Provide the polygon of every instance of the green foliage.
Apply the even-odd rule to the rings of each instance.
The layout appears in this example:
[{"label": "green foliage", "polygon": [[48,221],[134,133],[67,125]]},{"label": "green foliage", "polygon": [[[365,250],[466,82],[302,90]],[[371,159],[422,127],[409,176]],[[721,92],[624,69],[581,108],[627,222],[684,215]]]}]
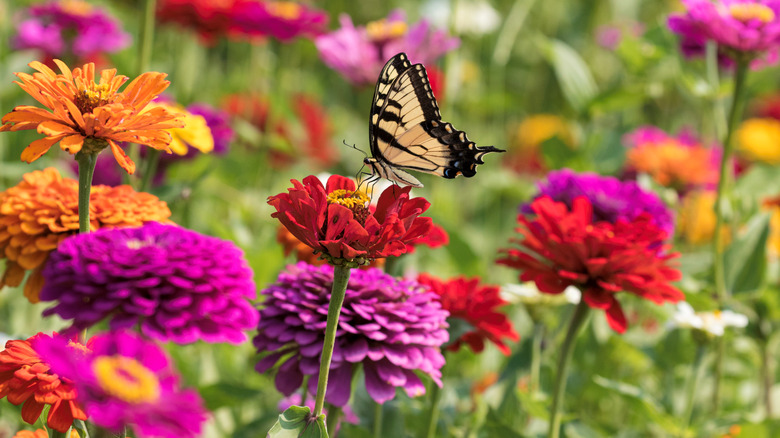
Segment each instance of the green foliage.
[{"label": "green foliage", "polygon": [[268,438],[328,438],[328,433],[325,421],[325,415],[321,415],[315,419],[312,415],[311,410],[307,407],[292,406],[279,415],[278,420],[268,433]]}]

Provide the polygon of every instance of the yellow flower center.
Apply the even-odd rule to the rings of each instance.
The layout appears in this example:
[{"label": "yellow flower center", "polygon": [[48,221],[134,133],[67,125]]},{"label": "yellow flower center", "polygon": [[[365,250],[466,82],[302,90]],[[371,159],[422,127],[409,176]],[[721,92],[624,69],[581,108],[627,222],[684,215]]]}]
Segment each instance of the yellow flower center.
[{"label": "yellow flower center", "polygon": [[94,359],[93,370],[101,387],[108,393],[120,399],[133,404],[138,404],[156,401],[160,396],[160,384],[155,374],[135,359],[123,356],[105,356]]},{"label": "yellow flower center", "polygon": [[266,5],[267,11],[272,15],[287,20],[294,20],[299,18],[302,14],[303,9],[299,4],[292,2],[286,2],[282,1],[280,2],[268,2]]},{"label": "yellow flower center", "polygon": [[374,41],[386,41],[401,37],[406,34],[408,26],[404,21],[395,21],[389,22],[385,19],[375,21],[369,22],[366,26],[366,31],[370,39]]},{"label": "yellow flower center", "polygon": [[73,15],[85,16],[91,13],[93,9],[92,5],[84,1],[78,0],[65,0],[60,2],[62,10]]},{"label": "yellow flower center", "polygon": [[763,23],[769,23],[775,19],[775,14],[773,10],[766,5],[754,3],[739,3],[730,5],[729,12],[732,17],[744,23],[756,19]]},{"label": "yellow flower center", "polygon": [[370,200],[366,194],[358,190],[354,191],[339,189],[328,194],[327,199],[327,204],[338,204],[346,207],[352,211],[354,215],[353,217],[362,225],[364,225],[369,213],[367,206]]},{"label": "yellow flower center", "polygon": [[82,114],[90,113],[97,107],[108,104],[111,98],[110,87],[108,83],[100,84],[92,83],[87,85],[85,89],[80,89],[75,97],[74,102]]}]

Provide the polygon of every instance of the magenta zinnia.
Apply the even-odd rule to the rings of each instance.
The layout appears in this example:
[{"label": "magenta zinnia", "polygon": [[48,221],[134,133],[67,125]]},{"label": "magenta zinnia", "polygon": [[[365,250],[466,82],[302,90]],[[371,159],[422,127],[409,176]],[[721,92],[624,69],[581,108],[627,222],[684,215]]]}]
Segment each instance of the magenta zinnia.
[{"label": "magenta zinnia", "polygon": [[627,327],[627,320],[616,297],[617,292],[625,291],[660,304],[666,301],[675,302],[685,299],[683,293],[669,283],[681,279],[681,273],[670,265],[670,260],[679,254],[669,252],[669,245],[658,245],[664,238],[664,231],[659,228],[650,214],[644,213],[629,221],[620,218],[614,223],[604,221],[594,222],[592,204],[584,197],[576,198],[571,207],[543,196],[530,204],[536,218],[518,215],[520,239],[514,240],[520,247],[503,250],[506,255],[497,262],[521,270],[520,281],[534,281],[541,293],[560,294],[569,286],[575,286],[581,290],[583,299],[590,307],[605,310],[608,323],[616,332],[623,333]]},{"label": "magenta zinnia", "polygon": [[246,340],[245,331],[257,325],[257,312],[248,300],[255,298],[256,293],[251,271],[240,249],[231,242],[203,235],[177,226],[149,223],[141,227],[105,230],[73,236],[63,241],[52,254],[43,272],[45,283],[40,295],[41,301],[52,301],[56,304],[45,311],[44,315],[56,314],[66,320],[72,320],[71,330],[84,330],[107,318],[112,329],[129,328],[138,325],[143,334],[160,340],[187,343],[198,341],[240,343]]},{"label": "magenta zinnia", "polygon": [[[403,388],[410,397],[425,393],[425,387],[416,372],[427,374],[441,387],[441,370],[444,360],[439,348],[448,338],[446,319],[449,313],[442,309],[435,294],[415,281],[398,280],[375,268],[352,271],[338,325],[326,396],[326,402],[339,406],[345,405],[350,398],[353,373],[358,365],[362,364],[367,392],[375,401],[382,403],[393,398],[397,388]],[[270,353],[257,364],[256,371],[263,373],[279,362],[275,383],[278,390],[286,395],[293,394],[303,383],[304,376],[309,376],[308,387],[313,394],[316,390],[334,268],[329,265],[314,266],[301,262],[290,266],[280,274],[276,282],[263,291],[264,301],[254,345],[260,353]]]},{"label": "magenta zinnia", "polygon": [[85,350],[78,351],[67,346],[63,340],[46,336],[39,337],[33,346],[57,373],[72,380],[78,391],[78,401],[83,404],[91,422],[118,433],[125,427],[131,427],[138,437],[195,438],[200,436],[202,424],[208,417],[198,393],[180,388],[178,376],[165,352],[159,346],[135,333],[119,331],[97,335],[90,339]]}]

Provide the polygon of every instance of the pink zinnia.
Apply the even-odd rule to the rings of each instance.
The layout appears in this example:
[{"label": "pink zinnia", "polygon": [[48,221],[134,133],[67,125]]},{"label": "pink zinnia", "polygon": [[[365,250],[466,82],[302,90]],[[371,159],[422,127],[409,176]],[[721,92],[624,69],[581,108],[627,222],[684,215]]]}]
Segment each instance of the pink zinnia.
[{"label": "pink zinnia", "polygon": [[687,11],[683,14],[676,14],[669,17],[668,24],[671,30],[681,36],[681,49],[687,57],[703,55],[707,40],[718,43],[720,62],[729,65],[738,58],[750,60],[761,57],[761,62],[773,62],[777,60],[777,50],[780,45],[780,0],[681,0]]}]

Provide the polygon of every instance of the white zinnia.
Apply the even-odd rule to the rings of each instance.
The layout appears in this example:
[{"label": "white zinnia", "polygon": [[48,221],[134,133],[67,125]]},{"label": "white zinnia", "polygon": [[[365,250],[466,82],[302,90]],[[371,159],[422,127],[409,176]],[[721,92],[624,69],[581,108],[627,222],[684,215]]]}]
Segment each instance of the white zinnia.
[{"label": "white zinnia", "polygon": [[709,312],[695,312],[691,305],[686,302],[680,302],[677,307],[677,311],[673,316],[670,324],[675,327],[686,328],[691,328],[701,330],[716,336],[723,336],[726,327],[736,327],[743,328],[747,326],[748,322],[748,316],[728,310]]}]

